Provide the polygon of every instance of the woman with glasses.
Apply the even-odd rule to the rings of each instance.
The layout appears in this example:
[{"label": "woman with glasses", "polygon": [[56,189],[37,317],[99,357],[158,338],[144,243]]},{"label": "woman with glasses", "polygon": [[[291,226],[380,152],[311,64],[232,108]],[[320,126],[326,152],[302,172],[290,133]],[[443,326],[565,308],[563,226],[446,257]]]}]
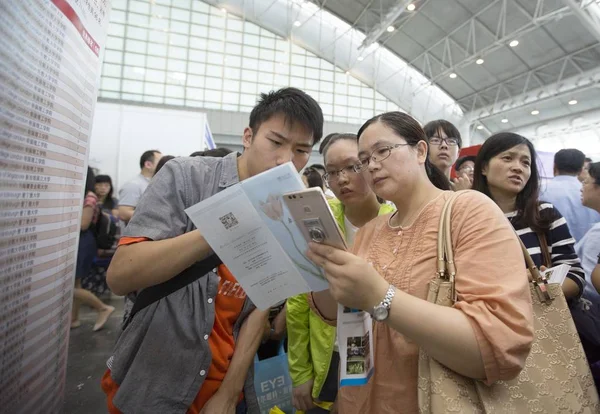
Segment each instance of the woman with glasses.
[{"label": "woman with glasses", "polygon": [[532,308],[522,254],[516,235],[497,206],[488,198],[474,191],[459,193],[452,209],[451,224],[458,300],[453,307],[443,307],[427,301],[428,284],[436,275],[438,228],[442,207],[452,194],[445,176],[429,163],[427,136],[417,122],[407,114],[391,112],[375,117],[365,123],[358,132],[360,171],[375,193],[382,198],[393,201],[397,208],[395,213],[375,218],[359,230],[351,253],[328,246],[310,243],[309,257],[325,270],[330,286],[328,290],[309,294],[310,307],[328,323],[335,324],[337,303],[370,312],[375,320],[373,331],[375,370],[368,384],[360,387],[342,387],[338,395],[339,411],[345,413],[418,413],[417,387],[419,348],[448,368],[465,376],[489,383],[515,377],[523,367],[533,339]]},{"label": "woman with glasses", "polygon": [[[336,333],[335,328],[324,323],[315,313],[310,310],[306,293],[288,299],[287,317],[288,335],[288,353],[289,365],[293,386],[293,400],[295,408],[313,413],[328,412],[321,406],[315,407],[315,401],[333,403],[337,397],[339,356],[336,341]],[[326,172],[323,177],[326,184],[337,198],[328,201],[341,230],[346,239],[348,246],[352,245],[359,228],[380,214],[386,214],[393,211],[393,207],[378,202],[377,198],[357,166],[358,162],[358,149],[356,134],[337,134],[329,139],[322,152],[324,158]]]},{"label": "woman with glasses", "polygon": [[432,164],[442,171],[448,179],[450,178],[452,165],[456,162],[460,148],[462,147],[462,141],[460,133],[454,125],[448,121],[444,120],[437,120],[427,123],[423,128],[429,140],[430,147],[429,150],[429,156]]},{"label": "woman with glasses", "polygon": [[470,156],[465,156],[458,159],[455,166],[456,175],[468,178],[472,183],[473,177],[474,167],[476,158],[477,157],[473,155],[468,155]]},{"label": "woman with glasses", "polygon": [[307,188],[321,188],[323,191],[327,199],[333,198],[333,196],[328,195],[325,187],[323,178],[321,174],[317,169],[311,167],[307,167],[304,171],[301,177],[303,182]]},{"label": "woman with glasses", "polygon": [[[429,140],[429,155],[432,164],[442,171],[450,180],[452,166],[457,160],[460,149],[462,146],[462,141],[460,133],[456,127],[451,123],[445,120],[436,120],[428,123],[424,126],[424,130]],[[457,191],[471,188],[471,181],[462,175],[458,175],[455,179],[451,181],[451,186],[454,191]]]},{"label": "woman with glasses", "polygon": [[452,186],[455,191],[466,189],[471,189],[473,180],[474,165],[476,157],[472,155],[459,158],[456,162],[454,167],[456,173],[456,177],[453,181]]}]

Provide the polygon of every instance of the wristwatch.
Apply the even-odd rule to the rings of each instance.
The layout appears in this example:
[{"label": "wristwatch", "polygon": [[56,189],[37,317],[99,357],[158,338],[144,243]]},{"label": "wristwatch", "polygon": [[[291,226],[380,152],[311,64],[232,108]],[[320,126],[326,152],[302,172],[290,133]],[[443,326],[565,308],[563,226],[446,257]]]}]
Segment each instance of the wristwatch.
[{"label": "wristwatch", "polygon": [[380,322],[385,321],[389,315],[389,311],[391,307],[391,303],[395,295],[396,291],[395,287],[391,283],[383,300],[378,305],[373,308],[372,315],[373,319]]}]

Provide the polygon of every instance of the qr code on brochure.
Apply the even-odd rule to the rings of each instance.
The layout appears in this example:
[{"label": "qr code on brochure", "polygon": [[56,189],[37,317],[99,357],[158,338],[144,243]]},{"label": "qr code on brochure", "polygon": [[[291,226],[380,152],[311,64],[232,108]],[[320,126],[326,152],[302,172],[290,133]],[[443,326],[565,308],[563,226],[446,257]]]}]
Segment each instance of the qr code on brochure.
[{"label": "qr code on brochure", "polygon": [[240,223],[238,221],[234,214],[230,212],[223,216],[219,218],[226,230],[228,230]]}]

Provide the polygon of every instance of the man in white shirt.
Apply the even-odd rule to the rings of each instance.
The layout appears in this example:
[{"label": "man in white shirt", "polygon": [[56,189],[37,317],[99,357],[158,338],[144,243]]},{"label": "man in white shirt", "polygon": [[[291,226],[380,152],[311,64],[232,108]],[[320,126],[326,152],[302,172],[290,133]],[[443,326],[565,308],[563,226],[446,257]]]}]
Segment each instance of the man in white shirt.
[{"label": "man in white shirt", "polygon": [[581,184],[577,178],[583,169],[585,156],[582,152],[576,149],[562,149],[555,154],[554,161],[554,179],[547,181],[545,189],[540,196],[540,200],[549,202],[557,208],[565,219],[572,236],[577,241],[581,240],[589,229],[596,223],[600,221],[600,216],[597,212],[582,205],[581,200]]},{"label": "man in white shirt", "polygon": [[140,165],[141,171],[137,176],[122,187],[119,193],[120,202],[119,205],[119,217],[126,225],[133,215],[136,207],[141,197],[148,185],[155,172],[158,163],[162,156],[161,152],[157,150],[150,150],[143,153],[140,159]]}]

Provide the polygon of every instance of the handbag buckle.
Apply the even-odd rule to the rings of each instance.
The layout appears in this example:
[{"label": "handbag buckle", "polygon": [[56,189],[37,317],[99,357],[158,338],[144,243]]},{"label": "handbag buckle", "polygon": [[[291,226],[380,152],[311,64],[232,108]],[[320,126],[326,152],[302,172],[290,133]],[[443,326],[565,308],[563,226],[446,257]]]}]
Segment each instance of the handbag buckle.
[{"label": "handbag buckle", "polygon": [[554,299],[550,294],[548,290],[548,287],[547,280],[543,278],[541,282],[533,281],[534,285],[536,289],[535,289],[541,302],[545,303],[546,304],[550,304],[553,300]]}]

